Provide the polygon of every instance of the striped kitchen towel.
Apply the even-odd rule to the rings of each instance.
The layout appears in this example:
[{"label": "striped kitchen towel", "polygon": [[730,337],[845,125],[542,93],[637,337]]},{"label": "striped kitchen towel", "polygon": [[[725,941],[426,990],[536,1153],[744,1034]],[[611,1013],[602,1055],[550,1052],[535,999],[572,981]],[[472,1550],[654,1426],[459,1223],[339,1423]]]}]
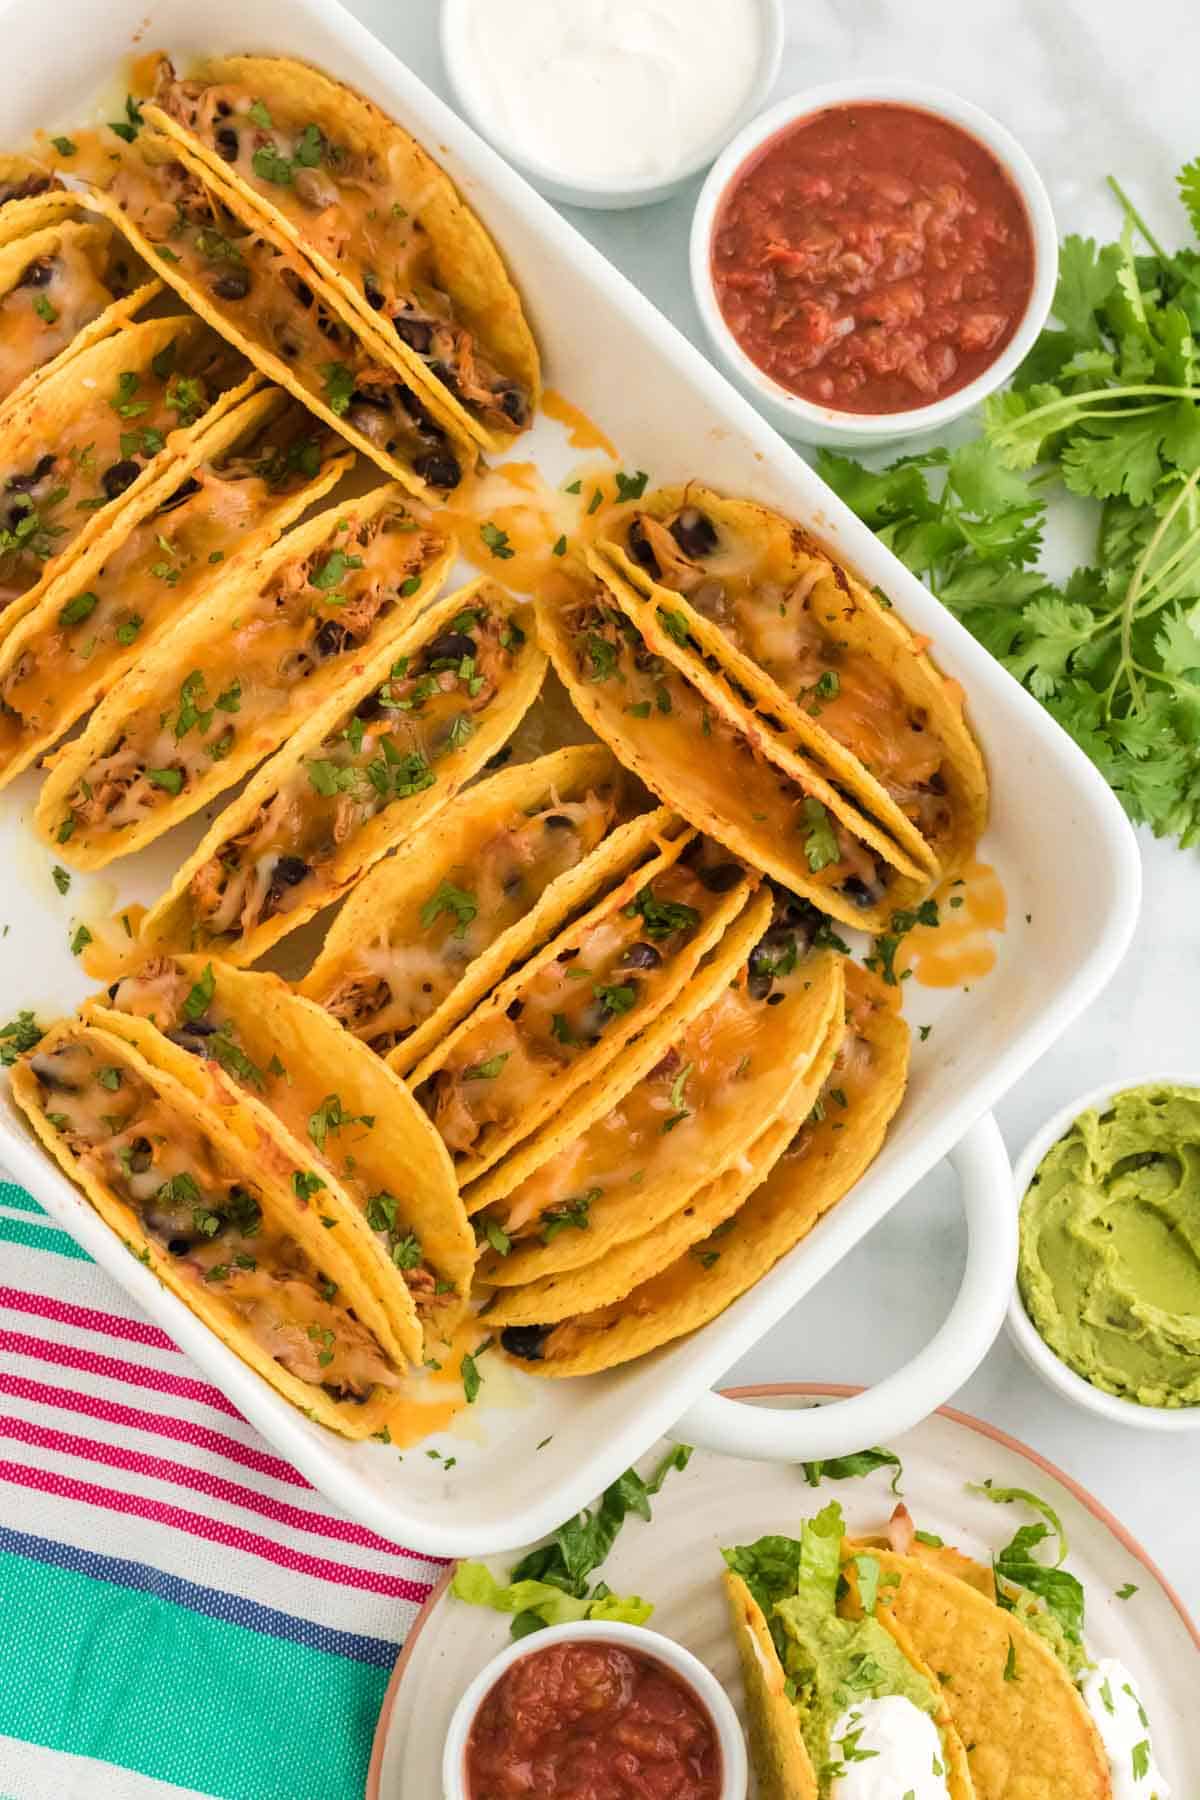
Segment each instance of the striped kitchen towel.
[{"label": "striped kitchen towel", "polygon": [[185,1794],[228,1800],[361,1800],[374,1727],[395,1656],[441,1565],[387,1542],[338,1514],[261,1440],[230,1404],[21,1188],[0,1180],[0,1800],[166,1800]]}]

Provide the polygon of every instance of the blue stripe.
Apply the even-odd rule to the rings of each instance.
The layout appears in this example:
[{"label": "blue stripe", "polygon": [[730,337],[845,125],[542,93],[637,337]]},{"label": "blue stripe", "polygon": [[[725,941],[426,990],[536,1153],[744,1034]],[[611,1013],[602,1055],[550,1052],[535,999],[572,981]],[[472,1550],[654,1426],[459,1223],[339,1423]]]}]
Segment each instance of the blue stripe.
[{"label": "blue stripe", "polygon": [[0,1206],[46,1217],[45,1210],[26,1190],[14,1183],[0,1181]]},{"label": "blue stripe", "polygon": [[141,1563],[101,1555],[67,1544],[0,1527],[0,1550],[131,1589],[152,1594],[162,1600],[220,1622],[232,1624],[308,1648],[380,1668],[392,1668],[399,1649],[398,1642],[332,1629],[254,1602],[243,1597],[196,1584]]}]

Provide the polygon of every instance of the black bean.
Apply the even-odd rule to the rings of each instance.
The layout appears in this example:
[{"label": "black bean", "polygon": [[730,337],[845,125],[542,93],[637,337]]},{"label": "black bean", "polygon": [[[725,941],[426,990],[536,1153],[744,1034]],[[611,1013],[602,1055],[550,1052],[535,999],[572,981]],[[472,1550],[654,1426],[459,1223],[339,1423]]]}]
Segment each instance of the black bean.
[{"label": "black bean", "polygon": [[534,1362],[543,1360],[545,1342],[551,1327],[522,1325],[505,1327],[501,1333],[501,1346],[507,1353],[518,1359]]},{"label": "black bean", "polygon": [[191,1248],[191,1241],[186,1237],[173,1237],[168,1242],[167,1247],[169,1254],[175,1257],[181,1257],[187,1254]]},{"label": "black bean", "polygon": [[366,722],[370,722],[380,717],[385,711],[381,700],[379,691],[375,690],[360,700],[356,707],[355,712],[356,717]]},{"label": "black bean", "polygon": [[718,540],[717,533],[710,519],[697,508],[685,508],[669,527],[671,535],[685,555],[695,559],[703,559],[717,548]]},{"label": "black bean", "polygon": [[551,831],[559,831],[571,828],[572,822],[569,817],[559,814],[552,814],[544,820],[544,829]]},{"label": "black bean", "polygon": [[777,993],[771,995],[768,999],[767,1004],[771,1006],[776,1006],[782,1003],[786,997],[783,993]]},{"label": "black bean", "polygon": [[751,999],[758,1001],[766,998],[770,992],[773,982],[773,976],[769,971],[757,970],[749,974],[747,980],[747,991]]},{"label": "black bean", "polygon": [[372,309],[376,311],[380,310],[384,304],[385,296],[372,273],[366,272],[363,279],[364,296]]},{"label": "black bean", "polygon": [[662,963],[662,955],[655,947],[645,942],[637,942],[627,950],[622,960],[625,967],[647,969],[658,968]]},{"label": "black bean", "polygon": [[449,451],[435,451],[414,459],[414,472],[432,487],[441,490],[450,490],[458,486],[462,478],[461,468],[456,458]]},{"label": "black bean", "polygon": [[215,135],[215,147],[219,156],[228,163],[233,163],[237,161],[239,152],[239,143],[237,131],[227,125],[220,126]]},{"label": "black bean", "polygon": [[206,1019],[197,1019],[186,1022],[182,1029],[185,1033],[199,1037],[205,1037],[217,1034],[221,1027]]},{"label": "black bean", "polygon": [[393,326],[398,338],[415,352],[422,355],[428,353],[432,342],[433,328],[428,322],[402,314],[393,319]]},{"label": "black bean", "polygon": [[30,1065],[37,1080],[42,1087],[51,1091],[73,1094],[80,1092],[79,1084],[65,1079],[53,1066],[54,1058],[50,1055],[40,1055],[32,1058]]},{"label": "black bean", "polygon": [[629,552],[634,561],[644,568],[656,579],[660,577],[661,571],[651,546],[646,537],[640,519],[635,519],[630,527],[627,538]]},{"label": "black bean", "polygon": [[137,1137],[129,1147],[129,1169],[131,1173],[138,1174],[146,1172],[153,1164],[153,1150],[150,1141],[145,1137]]},{"label": "black bean", "polygon": [[243,266],[235,266],[222,273],[211,283],[211,291],[215,297],[226,300],[234,301],[244,299],[250,290],[251,283],[249,271]]},{"label": "black bean", "polygon": [[107,991],[107,995],[110,1002],[115,1002],[117,998],[120,986],[120,982],[115,982],[108,987]]},{"label": "black bean", "polygon": [[438,636],[427,646],[426,657],[430,662],[444,660],[457,662],[466,657],[473,657],[476,653],[476,644],[469,635],[459,632],[447,632]]},{"label": "black bean", "polygon": [[200,491],[200,482],[196,479],[190,476],[179,486],[166,502],[158,509],[161,514],[171,510],[180,505],[194,494]]},{"label": "black bean", "polygon": [[519,999],[514,999],[509,1005],[506,1011],[506,1015],[510,1020],[515,1021],[519,1019],[524,1009],[524,1002]]},{"label": "black bean", "polygon": [[510,761],[514,753],[512,745],[508,744],[504,746],[493,756],[487,760],[484,766],[485,770],[492,771],[503,767]]},{"label": "black bean", "polygon": [[500,391],[499,398],[500,407],[504,414],[517,426],[523,426],[528,418],[527,399],[523,391],[515,387],[509,387]]},{"label": "black bean", "polygon": [[695,870],[697,877],[706,890],[715,894],[722,894],[733,890],[744,878],[744,871],[740,864],[729,862]]},{"label": "black bean", "polygon": [[315,642],[318,653],[324,658],[340,655],[355,641],[352,633],[336,620],[330,619],[323,622],[316,634]]},{"label": "black bean", "polygon": [[193,1055],[201,1056],[205,1054],[203,1046],[188,1035],[186,1031],[177,1029],[171,1029],[165,1034],[169,1040]]},{"label": "black bean", "polygon": [[273,874],[273,883],[281,883],[287,886],[297,886],[310,872],[309,864],[299,857],[292,855],[282,855],[276,863]]},{"label": "black bean", "polygon": [[113,464],[105,472],[101,482],[105,493],[110,500],[117,498],[128,489],[141,473],[141,466],[134,459],[125,459]]},{"label": "black bean", "polygon": [[39,288],[49,285],[53,274],[53,263],[45,258],[32,261],[26,268],[18,285]]},{"label": "black bean", "polygon": [[841,884],[842,891],[858,908],[866,909],[874,904],[877,897],[859,876],[849,876]]},{"label": "black bean", "polygon": [[54,469],[55,461],[54,453],[46,453],[29,473],[12,477],[7,483],[8,492],[28,492],[47,476]]}]

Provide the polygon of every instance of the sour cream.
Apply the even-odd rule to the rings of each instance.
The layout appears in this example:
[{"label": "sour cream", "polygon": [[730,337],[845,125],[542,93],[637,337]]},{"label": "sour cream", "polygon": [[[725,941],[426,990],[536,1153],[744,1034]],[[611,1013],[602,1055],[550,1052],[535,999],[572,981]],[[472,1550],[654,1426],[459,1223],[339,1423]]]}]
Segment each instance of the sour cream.
[{"label": "sour cream", "polygon": [[536,172],[562,180],[617,187],[626,182],[664,180],[696,164],[707,148],[715,153],[752,93],[766,53],[762,0],[461,0],[455,27],[454,78],[480,124]]},{"label": "sour cream", "polygon": [[867,1699],[847,1709],[836,1722],[831,1733],[830,1760],[845,1770],[831,1781],[830,1800],[895,1800],[911,1791],[914,1800],[949,1800],[942,1742],[932,1719],[904,1696]]},{"label": "sour cream", "polygon": [[1146,1717],[1134,1678],[1118,1659],[1102,1658],[1080,1683],[1083,1697],[1096,1725],[1111,1765],[1113,1800],[1169,1800],[1170,1789],[1154,1760]]}]

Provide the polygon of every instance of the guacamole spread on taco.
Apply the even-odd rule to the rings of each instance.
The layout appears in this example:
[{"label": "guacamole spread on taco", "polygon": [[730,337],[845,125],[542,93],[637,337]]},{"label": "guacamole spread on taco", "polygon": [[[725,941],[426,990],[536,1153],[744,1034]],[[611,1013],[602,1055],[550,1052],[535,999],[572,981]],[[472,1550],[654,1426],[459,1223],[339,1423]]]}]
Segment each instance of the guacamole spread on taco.
[{"label": "guacamole spread on taco", "polygon": [[1178,1407],[1200,1404],[1200,1089],[1158,1083],[1117,1093],[1102,1110],[1085,1111],[1043,1159],[1022,1204],[1019,1279],[1024,1305],[1042,1337],[1068,1366],[1103,1390],[1143,1405]]}]

